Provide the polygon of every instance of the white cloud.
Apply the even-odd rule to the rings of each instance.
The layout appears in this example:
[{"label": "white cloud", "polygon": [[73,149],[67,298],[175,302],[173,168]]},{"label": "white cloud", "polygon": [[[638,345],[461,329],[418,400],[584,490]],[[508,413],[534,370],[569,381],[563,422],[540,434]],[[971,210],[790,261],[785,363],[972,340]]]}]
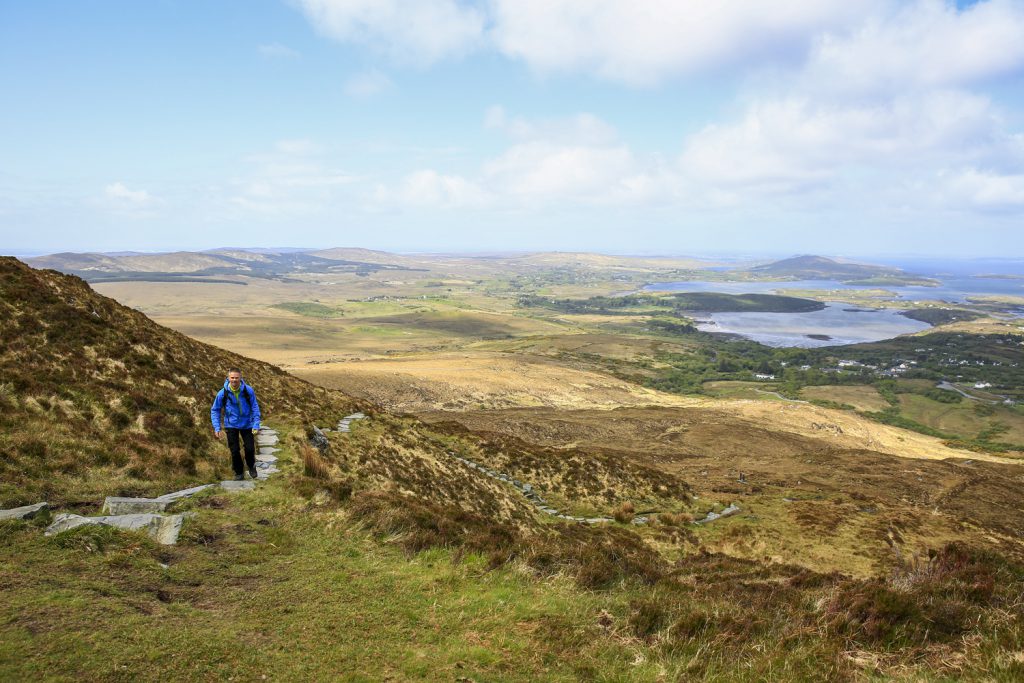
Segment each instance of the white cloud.
[{"label": "white cloud", "polygon": [[413,173],[403,179],[397,188],[390,189],[382,185],[378,187],[375,194],[377,201],[385,203],[395,203],[419,207],[448,208],[463,208],[484,205],[488,199],[485,191],[472,181],[457,175],[445,175],[431,169],[424,169]]},{"label": "white cloud", "polygon": [[800,97],[754,100],[740,121],[732,124],[713,124],[688,139],[680,161],[685,173],[702,181],[736,185],[760,186],[771,191],[790,191],[818,185],[856,165],[890,170],[1001,154],[999,124],[986,98],[956,91],[941,91],[919,96],[901,97],[878,103],[839,103]]},{"label": "white cloud", "polygon": [[484,164],[483,173],[489,186],[493,186],[504,194],[523,198],[540,199],[576,200],[600,197],[617,185],[620,179],[635,174],[635,163],[629,149],[623,145],[606,146],[559,145],[546,142],[528,142],[513,146],[497,158]]},{"label": "white cloud", "polygon": [[154,198],[147,190],[131,190],[121,182],[115,182],[106,186],[104,190],[104,194],[106,198],[121,206],[138,208],[148,206],[154,203]]},{"label": "white cloud", "polygon": [[805,74],[805,85],[826,90],[860,94],[905,92],[914,88],[961,87],[1022,70],[1024,66],[1024,4],[1018,0],[991,0],[973,5],[962,10],[940,0],[920,0],[895,11],[871,16],[849,33],[827,33],[816,40]]},{"label": "white cloud", "polygon": [[504,152],[484,162],[472,177],[442,173],[434,169],[421,170],[407,177],[395,188],[380,186],[375,194],[379,202],[448,208],[471,206],[518,207],[557,204],[599,205],[630,204],[671,193],[674,177],[654,161],[641,162],[627,145],[620,141],[614,128],[589,113],[562,119],[532,120],[508,116],[501,107],[492,107],[485,115],[484,127],[505,133],[514,141]]},{"label": "white cloud", "polygon": [[393,85],[392,81],[384,74],[376,70],[371,70],[362,73],[356,74],[347,81],[344,87],[344,92],[349,96],[358,99],[367,99],[390,89]]},{"label": "white cloud", "polygon": [[[754,194],[785,194],[834,189],[834,200],[849,203],[887,201],[904,205],[930,203],[935,192],[954,192],[961,202],[981,207],[988,197],[1008,197],[1007,179],[1024,170],[1024,140],[1009,128],[1002,111],[989,97],[967,88],[1024,66],[1024,3],[1014,0],[991,0],[961,10],[937,0],[922,0],[872,17],[851,33],[820,38],[804,67],[769,82],[747,95],[741,115],[735,120],[710,124],[687,140],[679,162],[685,176],[692,181],[748,199]],[[947,170],[978,167],[998,170],[998,178],[981,179]],[[950,186],[952,176],[960,179],[956,188]]]},{"label": "white cloud", "polygon": [[1010,211],[1024,209],[1024,174],[1006,175],[970,168],[956,174],[949,176],[945,185],[945,193],[954,203],[959,203],[971,208],[987,211]]},{"label": "white cloud", "polygon": [[258,50],[263,57],[285,59],[294,59],[300,57],[300,53],[293,49],[280,43],[275,42],[273,43],[258,45]]},{"label": "white cloud", "polygon": [[816,34],[825,29],[842,27],[881,3],[875,0],[790,0],[782,4],[752,0],[647,0],[640,2],[628,0],[493,0],[494,23],[493,38],[500,51],[542,71],[591,73],[610,80],[632,84],[654,84],[667,77],[750,62],[801,57]]},{"label": "white cloud", "polygon": [[510,137],[519,141],[545,140],[567,144],[607,144],[615,141],[618,135],[614,128],[591,113],[581,113],[574,116],[543,120],[530,120],[520,117],[510,117],[502,106],[494,105],[485,112],[484,125],[486,129],[501,131]]},{"label": "white cloud", "polygon": [[327,158],[328,154],[312,141],[305,139],[279,140],[270,152],[250,156],[244,160],[248,163],[247,172],[232,179],[225,190],[218,190],[214,193],[226,198],[221,202],[242,211],[242,215],[234,214],[235,219],[250,214],[269,216],[306,215],[324,212],[341,200],[347,188],[357,182],[359,177],[336,168]]},{"label": "white cloud", "polygon": [[430,64],[447,57],[463,55],[479,45],[484,32],[484,15],[482,11],[455,0],[295,0],[310,21],[318,31],[338,41],[364,44],[399,61],[420,65]]}]

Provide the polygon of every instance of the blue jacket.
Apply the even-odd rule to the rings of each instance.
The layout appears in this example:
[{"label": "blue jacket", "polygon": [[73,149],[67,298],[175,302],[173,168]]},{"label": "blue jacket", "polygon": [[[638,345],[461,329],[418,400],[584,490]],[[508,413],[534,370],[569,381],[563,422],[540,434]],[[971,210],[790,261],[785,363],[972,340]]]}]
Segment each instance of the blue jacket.
[{"label": "blue jacket", "polygon": [[260,409],[253,389],[243,381],[241,382],[237,399],[229,387],[227,379],[223,387],[218,393],[211,407],[211,421],[215,431],[221,431],[221,412],[224,411],[224,422],[223,427],[241,429],[259,429],[261,416]]}]

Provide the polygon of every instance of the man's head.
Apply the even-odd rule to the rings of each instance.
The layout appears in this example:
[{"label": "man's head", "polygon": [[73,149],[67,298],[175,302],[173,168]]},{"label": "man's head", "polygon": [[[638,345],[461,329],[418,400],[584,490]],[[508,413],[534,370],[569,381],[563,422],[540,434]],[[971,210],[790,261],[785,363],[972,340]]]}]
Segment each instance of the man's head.
[{"label": "man's head", "polygon": [[228,381],[231,389],[237,391],[241,383],[242,377],[241,370],[235,366],[228,369]]}]

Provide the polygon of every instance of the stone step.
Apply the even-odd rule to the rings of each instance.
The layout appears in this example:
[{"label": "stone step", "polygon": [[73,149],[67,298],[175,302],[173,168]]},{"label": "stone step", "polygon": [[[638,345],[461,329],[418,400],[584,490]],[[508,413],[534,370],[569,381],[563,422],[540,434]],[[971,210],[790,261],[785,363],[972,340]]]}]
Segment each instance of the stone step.
[{"label": "stone step", "polygon": [[145,531],[160,544],[170,545],[175,544],[185,519],[186,515],[133,514],[87,517],[66,513],[60,513],[45,532],[46,537],[85,525],[104,525],[126,530],[140,530]]},{"label": "stone step", "polygon": [[216,486],[215,484],[205,484],[199,486],[193,487],[175,492],[159,496],[154,500],[169,502],[192,496],[202,491],[210,488]]},{"label": "stone step", "polygon": [[255,482],[251,480],[243,480],[241,481],[229,480],[220,482],[220,487],[226,491],[232,492],[252,491],[255,487]]},{"label": "stone step", "polygon": [[257,464],[261,462],[272,463],[277,462],[278,458],[272,455],[256,454],[256,460]]},{"label": "stone step", "polygon": [[31,519],[41,512],[43,512],[49,509],[48,503],[42,501],[41,503],[4,510],[0,510],[0,520],[21,519]]},{"label": "stone step", "polygon": [[120,515],[154,513],[162,513],[174,501],[157,499],[122,497],[106,497],[101,513],[105,515]]}]

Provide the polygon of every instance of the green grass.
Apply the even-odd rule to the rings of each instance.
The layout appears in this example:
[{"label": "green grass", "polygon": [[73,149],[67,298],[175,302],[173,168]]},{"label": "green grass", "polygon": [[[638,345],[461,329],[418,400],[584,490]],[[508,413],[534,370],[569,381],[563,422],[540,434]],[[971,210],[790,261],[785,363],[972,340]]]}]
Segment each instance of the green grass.
[{"label": "green grass", "polygon": [[[538,582],[514,568],[488,572],[480,556],[463,556],[456,562],[450,550],[429,550],[410,558],[343,521],[335,510],[296,509],[297,501],[276,485],[250,496],[209,498],[201,509],[177,548],[160,548],[141,535],[104,529],[72,532],[48,540],[32,525],[7,525],[0,529],[0,572],[5,588],[5,617],[0,627],[0,680],[91,680],[258,679],[357,680],[409,679],[540,680],[655,680],[657,665],[634,666],[631,646],[601,635],[593,617],[607,601],[598,596],[582,596],[565,580]],[[574,657],[562,658],[563,643],[550,637],[583,638],[593,630],[594,642],[574,642]]]},{"label": "green grass", "polygon": [[345,314],[334,307],[314,302],[285,302],[272,305],[271,308],[277,308],[301,315],[310,317],[321,318],[336,318],[343,317]]},{"label": "green grass", "polygon": [[[298,465],[287,447],[280,454],[284,473],[252,494],[206,494],[182,505],[195,512],[176,547],[157,546],[143,534],[85,527],[47,539],[41,533],[47,521],[0,523],[0,576],[5,606],[0,625],[0,680],[262,680],[453,680],[498,681],[824,680],[896,673],[917,680],[940,680],[957,673],[964,679],[1015,680],[1022,665],[1007,655],[1022,649],[1019,606],[1007,601],[1021,585],[1021,570],[995,560],[954,551],[909,567],[893,580],[858,581],[701,553],[676,554],[668,572],[652,583],[624,578],[596,590],[580,589],[581,576],[526,556],[500,564],[457,543],[412,551],[403,524],[372,530],[372,518],[355,519],[350,507],[316,491],[320,483],[297,477]],[[966,649],[966,672],[943,668],[942,662],[963,632],[982,637]],[[854,665],[843,653],[867,652],[881,667]],[[729,533],[726,524],[712,532]]]}]

